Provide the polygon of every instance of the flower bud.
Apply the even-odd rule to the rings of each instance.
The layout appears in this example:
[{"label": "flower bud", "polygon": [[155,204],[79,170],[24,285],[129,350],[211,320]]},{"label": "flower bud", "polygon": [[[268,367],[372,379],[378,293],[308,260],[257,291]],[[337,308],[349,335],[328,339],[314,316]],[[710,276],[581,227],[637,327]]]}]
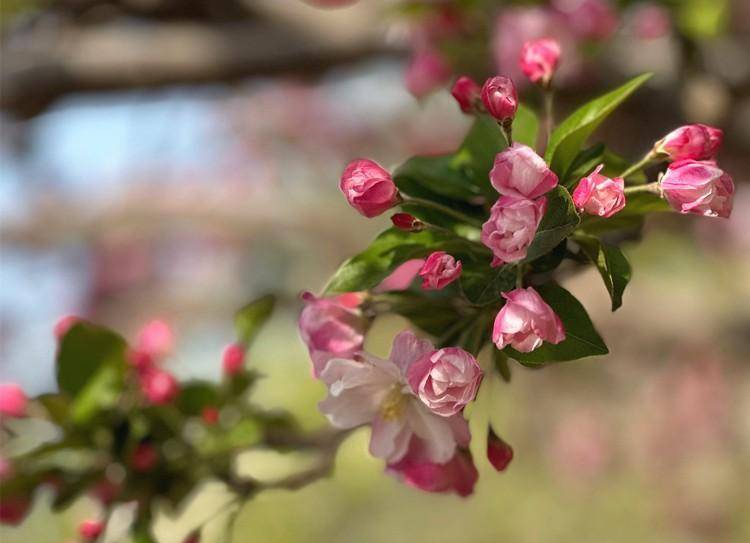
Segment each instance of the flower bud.
[{"label": "flower bud", "polygon": [[542,298],[533,287],[519,288],[501,295],[506,301],[496,317],[493,328],[493,341],[500,350],[509,345],[518,351],[528,353],[540,347],[544,341],[554,344],[562,342],[565,338],[565,332],[562,322],[552,309]]},{"label": "flower bud", "polygon": [[204,423],[208,425],[213,425],[217,423],[220,415],[219,410],[215,407],[211,406],[207,406],[203,408],[201,413],[201,417]]},{"label": "flower bud", "polygon": [[80,523],[78,527],[78,531],[81,538],[85,541],[95,541],[102,533],[105,527],[104,523],[98,520],[88,519]]},{"label": "flower bud", "polygon": [[149,355],[155,362],[169,355],[173,351],[175,342],[174,334],[170,326],[165,321],[159,320],[153,320],[142,327],[138,333],[135,344],[135,349]]},{"label": "flower bud", "polygon": [[732,178],[722,170],[712,161],[683,160],[671,164],[660,181],[660,187],[664,196],[672,207],[681,213],[691,213],[706,216],[727,218],[731,215],[735,188]]},{"label": "flower bud", "polygon": [[358,159],[349,163],[342,174],[340,182],[340,189],[344,194],[349,204],[361,214],[369,218],[376,216],[391,208],[398,203],[399,199],[398,191],[389,172],[373,161],[366,159]]},{"label": "flower bud", "polygon": [[140,386],[143,394],[149,403],[156,405],[161,405],[169,403],[179,394],[179,384],[173,375],[163,370],[156,368],[150,368],[140,374]]},{"label": "flower bud", "polygon": [[26,394],[20,386],[14,383],[0,384],[0,415],[12,418],[22,418],[26,416],[27,402],[28,402]]},{"label": "flower bud", "polygon": [[456,347],[449,347],[427,353],[416,361],[408,368],[407,379],[412,390],[431,411],[442,416],[447,417],[457,414],[470,402],[475,398],[482,378],[482,370],[474,357],[468,352]]},{"label": "flower bud", "polygon": [[513,450],[510,445],[503,441],[491,428],[488,429],[487,446],[487,457],[493,467],[498,471],[504,471],[512,460],[514,455]]},{"label": "flower bud", "polygon": [[706,160],[713,159],[721,146],[723,139],[723,130],[702,124],[693,124],[680,127],[671,132],[655,144],[653,152],[665,155],[674,161],[689,159],[694,160]]},{"label": "flower bud", "polygon": [[442,251],[436,251],[429,255],[419,272],[419,276],[423,278],[422,288],[426,290],[438,290],[442,289],[459,278],[462,270],[462,266],[461,261]]},{"label": "flower bud", "polygon": [[75,315],[64,315],[56,322],[54,326],[53,331],[54,336],[58,342],[67,334],[68,330],[76,324],[81,321],[81,318]]},{"label": "flower bud", "polygon": [[522,71],[532,83],[537,83],[543,86],[548,86],[557,68],[561,54],[561,48],[559,42],[553,39],[548,38],[526,41],[521,50],[519,60],[519,64]]},{"label": "flower bud", "polygon": [[491,184],[502,195],[522,198],[535,199],[553,189],[558,183],[558,176],[550,170],[543,158],[538,155],[534,150],[527,146],[519,143],[514,144],[496,155],[493,167],[489,174]]},{"label": "flower bud", "polygon": [[503,196],[492,206],[490,217],[482,226],[481,239],[482,243],[493,251],[494,258],[492,262],[493,267],[512,262],[516,262],[526,257],[528,247],[532,242],[546,209],[546,197],[542,197],[535,200]]},{"label": "flower bud", "polygon": [[501,122],[508,122],[514,118],[518,107],[518,98],[515,86],[513,82],[510,78],[503,76],[496,76],[486,80],[481,90],[481,99],[488,113],[497,120]]},{"label": "flower bud", "polygon": [[409,232],[418,232],[424,229],[424,223],[412,215],[407,213],[396,213],[390,217],[393,225],[401,230]]},{"label": "flower bud", "polygon": [[241,372],[245,361],[245,351],[242,345],[235,343],[227,345],[224,350],[222,356],[222,367],[225,375],[232,376]]},{"label": "flower bud", "polygon": [[143,442],[138,444],[133,452],[130,460],[130,464],[133,470],[137,472],[147,472],[154,468],[158,462],[158,453],[155,447],[151,443]]},{"label": "flower bud", "polygon": [[627,203],[624,192],[624,180],[620,178],[611,179],[599,173],[604,165],[599,165],[593,172],[586,177],[582,178],[572,195],[573,202],[579,211],[602,217],[610,217],[623,209]]},{"label": "flower bud", "polygon": [[440,52],[431,47],[421,48],[415,52],[408,65],[405,74],[405,84],[409,92],[417,98],[422,98],[448,81],[451,75],[451,69]]},{"label": "flower bud", "polygon": [[11,495],[12,496],[4,496],[0,502],[0,524],[15,526],[19,525],[25,518],[31,506],[31,501],[28,497]]},{"label": "flower bud", "polygon": [[136,371],[141,372],[153,367],[155,362],[149,353],[140,350],[128,349],[126,356],[128,362]]},{"label": "flower bud", "polygon": [[452,88],[451,93],[464,113],[475,113],[481,103],[481,87],[472,79],[466,76],[462,76],[457,79]]}]

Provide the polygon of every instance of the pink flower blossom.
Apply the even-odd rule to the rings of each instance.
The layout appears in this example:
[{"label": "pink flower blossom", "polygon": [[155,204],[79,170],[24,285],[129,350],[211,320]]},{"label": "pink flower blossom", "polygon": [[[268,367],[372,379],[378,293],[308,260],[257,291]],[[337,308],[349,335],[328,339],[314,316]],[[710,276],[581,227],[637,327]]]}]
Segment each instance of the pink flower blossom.
[{"label": "pink flower blossom", "polygon": [[26,517],[31,505],[30,499],[24,496],[4,496],[0,502],[0,524],[15,526],[19,525]]},{"label": "pink flower blossom", "polygon": [[21,418],[26,416],[27,402],[28,402],[26,394],[20,386],[14,383],[5,383],[0,385],[0,415],[13,418]]},{"label": "pink flower blossom", "polygon": [[553,189],[558,183],[558,178],[555,173],[551,171],[543,159],[534,150],[527,146],[519,143],[514,143],[512,146],[497,154],[495,158],[493,167],[489,174],[491,184],[502,195],[522,198],[535,199]]},{"label": "pink flower blossom", "polygon": [[562,342],[565,338],[565,332],[562,322],[552,309],[542,298],[533,287],[515,289],[502,295],[506,302],[497,315],[493,326],[493,341],[500,350],[509,345],[518,351],[528,353],[540,347],[544,341],[554,344]]},{"label": "pink flower blossom", "polygon": [[452,74],[452,70],[441,53],[432,47],[420,47],[414,53],[407,67],[405,74],[405,84],[409,92],[417,98],[421,98],[448,82]]},{"label": "pink flower blossom", "polygon": [[591,174],[581,179],[574,191],[572,197],[574,204],[579,211],[602,217],[610,217],[623,209],[627,203],[624,192],[624,180],[620,178],[611,179],[599,173],[604,167],[600,164]]},{"label": "pink flower blossom", "polygon": [[340,189],[351,206],[364,216],[369,218],[377,216],[396,205],[399,200],[399,195],[390,173],[373,161],[366,159],[358,159],[349,163],[342,174],[340,182]]},{"label": "pink flower blossom", "polygon": [[723,139],[723,130],[702,124],[693,124],[680,127],[671,132],[655,144],[654,151],[666,155],[673,161],[688,159],[697,160],[706,160],[713,159],[721,146]]},{"label": "pink flower blossom", "polygon": [[233,343],[226,346],[222,354],[222,368],[225,375],[232,376],[238,374],[242,370],[245,360],[245,351],[243,346],[237,343]]},{"label": "pink flower blossom", "polygon": [[149,471],[155,467],[159,460],[157,449],[150,443],[144,442],[138,444],[133,452],[130,460],[130,464],[133,470],[137,472],[144,472]]},{"label": "pink flower blossom", "polygon": [[135,350],[148,354],[155,362],[171,354],[174,348],[175,342],[174,334],[169,324],[162,320],[153,320],[142,327],[138,332],[135,344]]},{"label": "pink flower blossom", "polygon": [[424,264],[425,259],[410,259],[400,265],[384,279],[381,282],[374,290],[375,293],[394,291],[406,290],[411,284],[418,274]]},{"label": "pink flower blossom", "polygon": [[161,405],[169,403],[179,394],[179,384],[173,375],[166,371],[156,368],[149,368],[139,374],[141,391],[149,403],[156,405]]},{"label": "pink flower blossom", "polygon": [[467,76],[462,76],[457,79],[452,88],[451,93],[459,105],[460,109],[465,113],[473,113],[477,111],[479,105],[481,105],[481,88],[474,80]]},{"label": "pink flower blossom", "polygon": [[531,82],[547,86],[550,82],[557,68],[561,54],[561,46],[557,40],[549,38],[526,41],[521,49],[519,60],[519,65],[522,71]]},{"label": "pink flower blossom", "polygon": [[82,320],[81,318],[75,315],[64,315],[58,319],[54,326],[53,331],[54,336],[58,342],[61,340],[73,326]]},{"label": "pink flower blossom", "polygon": [[516,89],[514,83],[510,78],[503,76],[496,76],[486,80],[481,90],[481,99],[488,113],[497,120],[502,122],[514,119],[518,107],[518,98]]},{"label": "pink flower blossom", "polygon": [[457,347],[447,347],[425,354],[412,364],[407,373],[407,378],[412,390],[431,411],[442,416],[451,416],[457,414],[471,401],[475,398],[482,378],[482,370],[474,357],[469,353]]},{"label": "pink flower blossom", "polygon": [[641,3],[633,7],[632,14],[632,30],[637,37],[644,40],[648,40],[660,38],[669,34],[672,29],[672,23],[669,10],[662,6],[652,3]]},{"label": "pink flower blossom", "polygon": [[498,471],[504,471],[513,459],[514,453],[512,447],[495,434],[491,427],[488,429],[487,444],[487,457],[493,467]]},{"label": "pink flower blossom", "polygon": [[411,331],[403,331],[395,337],[389,360],[384,360],[364,352],[359,354],[357,361],[338,358],[330,360],[321,374],[321,380],[328,386],[328,397],[319,403],[320,410],[334,426],[341,428],[352,428],[367,424],[372,424],[370,447],[371,454],[393,465],[405,457],[413,438],[421,440],[425,459],[432,463],[444,464],[452,459],[458,446],[466,446],[470,438],[468,426],[461,414],[445,417],[435,414],[412,393],[406,377],[411,365],[423,356],[436,350],[429,341],[418,339]]},{"label": "pink flower blossom", "polygon": [[666,199],[673,208],[681,213],[691,213],[706,216],[728,218],[731,214],[735,188],[731,176],[723,171],[712,161],[683,160],[671,164],[660,181],[660,187]]},{"label": "pink flower blossom", "polygon": [[564,15],[571,30],[580,38],[595,41],[604,41],[611,37],[616,30],[618,25],[617,12],[608,0],[554,0],[551,5]]},{"label": "pink flower blossom", "polygon": [[528,247],[532,242],[546,209],[546,197],[542,197],[535,200],[503,196],[492,206],[489,220],[482,225],[481,240],[483,244],[492,250],[494,256],[492,266],[497,266],[507,263],[520,261],[526,257]]},{"label": "pink flower blossom", "polygon": [[412,232],[419,232],[424,228],[424,224],[418,219],[412,215],[407,213],[397,213],[391,216],[391,221],[395,227],[403,231]]},{"label": "pink flower blossom", "polygon": [[301,337],[307,346],[313,365],[313,375],[317,377],[331,358],[350,358],[362,349],[365,334],[368,324],[358,307],[361,302],[361,298],[358,294],[352,293],[326,298],[319,298],[306,291],[302,296],[305,306],[300,315],[298,324]]},{"label": "pink flower blossom", "polygon": [[88,519],[80,523],[78,529],[80,537],[85,541],[95,541],[102,533],[105,527],[104,523],[98,520]]},{"label": "pink flower blossom", "polygon": [[386,471],[395,476],[410,486],[426,492],[445,493],[453,492],[463,497],[471,495],[478,478],[478,474],[470,452],[465,449],[458,449],[451,459],[447,462],[442,464],[429,460],[425,451],[424,442],[414,437],[405,456],[397,462],[388,465]]},{"label": "pink flower blossom", "polygon": [[426,290],[440,290],[456,280],[460,277],[462,269],[461,261],[448,254],[443,251],[437,251],[430,254],[418,274],[423,278],[422,288]]}]

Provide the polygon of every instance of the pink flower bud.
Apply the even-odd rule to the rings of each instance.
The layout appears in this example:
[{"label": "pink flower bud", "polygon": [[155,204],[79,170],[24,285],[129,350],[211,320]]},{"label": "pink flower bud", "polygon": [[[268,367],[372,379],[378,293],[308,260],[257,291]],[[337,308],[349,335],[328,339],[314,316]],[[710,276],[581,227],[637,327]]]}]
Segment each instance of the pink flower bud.
[{"label": "pink flower bud", "polygon": [[421,98],[425,96],[448,81],[451,75],[452,71],[450,67],[440,52],[431,47],[423,47],[415,52],[408,65],[405,74],[405,84],[409,92],[417,98]]},{"label": "pink flower bud", "polygon": [[342,174],[340,182],[340,189],[344,194],[349,204],[361,214],[369,218],[379,215],[397,204],[399,200],[399,195],[390,173],[373,161],[366,159],[358,159],[349,163]]},{"label": "pink flower bud", "polygon": [[454,347],[449,347],[427,353],[416,361],[408,368],[407,379],[412,390],[429,409],[436,414],[446,417],[459,413],[467,404],[475,398],[482,376],[482,370],[472,355],[462,349]]},{"label": "pink flower bud", "polygon": [[723,130],[702,124],[693,124],[680,127],[671,132],[655,144],[654,151],[666,155],[673,161],[688,159],[697,160],[704,160],[713,159],[721,146],[723,139]]},{"label": "pink flower bud", "polygon": [[451,283],[458,279],[461,274],[462,268],[461,261],[442,251],[436,251],[429,255],[419,272],[419,276],[423,278],[422,288],[426,290],[439,290],[444,288]]},{"label": "pink flower bud", "polygon": [[202,410],[201,417],[205,424],[209,425],[213,425],[217,423],[219,419],[220,411],[215,407],[211,406],[207,406]]},{"label": "pink flower bud", "polygon": [[552,309],[542,298],[533,287],[515,289],[502,295],[506,302],[497,315],[493,326],[493,341],[500,350],[509,345],[518,351],[528,353],[540,347],[544,340],[555,345],[565,340],[565,332],[562,322]]},{"label": "pink flower bud", "polygon": [[141,328],[138,333],[136,340],[136,350],[140,351],[149,355],[156,361],[169,355],[173,351],[175,342],[174,334],[171,328],[165,321],[159,320],[153,320]]},{"label": "pink flower bud", "polygon": [[137,445],[131,456],[130,463],[133,470],[137,472],[145,472],[149,471],[155,467],[159,460],[157,449],[150,443],[144,442]]},{"label": "pink flower bud", "polygon": [[222,364],[223,370],[226,375],[231,376],[238,374],[242,370],[245,360],[245,351],[242,345],[234,343],[225,347],[222,356]]},{"label": "pink flower bud", "polygon": [[70,328],[82,320],[80,317],[73,315],[65,315],[58,319],[53,328],[53,333],[57,341],[60,341],[67,333]]},{"label": "pink flower bud", "polygon": [[558,176],[549,169],[543,158],[538,155],[534,150],[527,146],[519,143],[514,143],[512,146],[497,154],[495,158],[493,167],[489,174],[491,184],[502,195],[522,198],[535,199],[553,189],[558,183]]},{"label": "pink flower bud", "polygon": [[518,98],[516,89],[514,83],[510,78],[503,76],[496,76],[486,80],[481,90],[481,99],[488,113],[497,120],[502,122],[512,120],[515,116],[518,106]]},{"label": "pink flower bud", "polygon": [[464,113],[475,113],[481,103],[481,87],[472,79],[466,76],[462,76],[457,79],[452,88],[451,93]]},{"label": "pink flower bud", "polygon": [[728,218],[731,214],[735,188],[731,176],[723,171],[712,161],[683,160],[671,164],[660,181],[660,187],[666,199],[673,208],[681,213],[691,213],[706,216]]},{"label": "pink flower bud", "polygon": [[26,517],[31,505],[30,499],[24,496],[4,496],[0,502],[0,524],[15,526],[19,525]]},{"label": "pink flower bud", "polygon": [[521,69],[531,82],[540,84],[544,86],[548,86],[557,68],[561,54],[561,47],[558,41],[548,38],[526,41],[520,51],[519,64]]},{"label": "pink flower bud", "polygon": [[478,479],[478,474],[469,450],[458,449],[452,458],[445,463],[441,464],[431,461],[425,451],[425,446],[421,439],[412,438],[406,455],[396,463],[388,464],[386,471],[402,480],[408,485],[426,492],[443,493],[453,492],[460,496],[465,497],[471,494]]},{"label": "pink flower bud", "polygon": [[21,418],[26,416],[27,401],[27,397],[22,388],[16,384],[12,383],[0,384],[0,415],[13,418]]},{"label": "pink flower bud", "polygon": [[306,292],[302,296],[305,306],[300,315],[298,323],[301,337],[307,346],[313,363],[313,374],[316,378],[331,358],[349,358],[355,353],[361,351],[364,340],[364,334],[367,328],[368,324],[358,308],[358,303],[362,300],[357,296],[349,296],[345,295],[327,298],[317,298],[312,293]]},{"label": "pink flower bud", "polygon": [[624,192],[624,180],[620,178],[611,179],[599,173],[604,165],[599,165],[593,172],[586,177],[582,178],[574,191],[572,196],[574,204],[579,211],[602,217],[610,217],[623,209],[627,203]]},{"label": "pink flower bud", "polygon": [[149,403],[156,405],[161,405],[169,403],[179,394],[179,384],[173,375],[163,370],[156,368],[150,368],[140,374],[140,386],[143,394]]},{"label": "pink flower bud", "polygon": [[128,362],[136,371],[141,372],[153,367],[154,365],[154,361],[152,357],[149,353],[143,351],[128,349],[126,356]]},{"label": "pink flower bud", "polygon": [[489,220],[483,224],[481,236],[482,243],[493,251],[494,258],[491,266],[497,266],[507,263],[520,261],[526,257],[528,247],[532,242],[546,209],[546,197],[542,197],[535,200],[503,196],[492,206]]},{"label": "pink flower bud", "polygon": [[98,520],[88,519],[80,523],[78,529],[80,537],[85,541],[95,541],[103,532],[105,527],[104,523]]},{"label": "pink flower bud", "polygon": [[494,468],[498,471],[504,471],[512,460],[513,458],[513,450],[510,445],[505,442],[498,436],[494,432],[490,426],[488,431],[487,444],[487,455],[488,459]]},{"label": "pink flower bud", "polygon": [[393,225],[401,230],[409,232],[418,232],[424,229],[424,225],[422,222],[412,215],[407,213],[397,213],[391,216],[391,218]]}]

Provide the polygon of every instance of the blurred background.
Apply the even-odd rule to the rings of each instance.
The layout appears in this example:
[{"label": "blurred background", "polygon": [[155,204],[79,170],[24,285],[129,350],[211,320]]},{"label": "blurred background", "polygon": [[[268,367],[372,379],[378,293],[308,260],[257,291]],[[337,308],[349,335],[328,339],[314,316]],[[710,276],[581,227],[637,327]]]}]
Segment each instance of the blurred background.
[{"label": "blurred background", "polygon": [[[643,70],[656,73],[650,84],[609,120],[598,135],[631,160],[640,157],[660,137],[679,124],[702,121],[725,129],[725,145],[719,160],[738,185],[734,214],[729,221],[672,215],[651,218],[642,243],[624,246],[635,271],[622,308],[614,315],[595,269],[566,280],[566,286],[582,300],[610,347],[612,355],[533,371],[515,366],[512,384],[493,387],[491,419],[516,452],[509,470],[499,475],[479,456],[480,483],[470,499],[420,493],[388,477],[366,450],[369,430],[359,430],[341,447],[334,475],[297,492],[268,491],[243,506],[234,531],[235,542],[511,541],[516,542],[740,542],[750,540],[750,173],[750,3],[744,0],[678,0],[659,2],[603,2],[609,12],[586,11],[588,0],[546,2],[333,0],[3,0],[2,7],[0,190],[0,381],[17,381],[32,395],[54,388],[54,322],[72,312],[131,335],[152,317],[166,319],[178,333],[178,350],[169,367],[180,376],[220,377],[220,349],[232,339],[231,316],[245,301],[268,291],[278,292],[284,303],[251,355],[251,364],[267,375],[255,397],[265,405],[289,408],[310,429],[325,424],[315,405],[325,395],[323,386],[311,378],[306,350],[296,334],[299,291],[318,291],[343,259],[365,246],[389,219],[366,220],[348,208],[336,185],[345,162],[362,155],[392,166],[412,155],[453,150],[469,124],[446,90],[455,74],[512,73],[523,40],[553,33],[565,45],[557,118],[589,98]],[[42,498],[20,528],[0,528],[2,542],[59,542],[70,538],[93,504],[83,499],[62,515],[52,515]],[[406,324],[396,317],[377,321],[365,347],[386,355],[392,336]],[[284,470],[277,459],[257,460],[255,469]],[[156,535],[168,543],[172,519],[165,519]],[[539,102],[533,89],[521,89],[523,101]]]}]

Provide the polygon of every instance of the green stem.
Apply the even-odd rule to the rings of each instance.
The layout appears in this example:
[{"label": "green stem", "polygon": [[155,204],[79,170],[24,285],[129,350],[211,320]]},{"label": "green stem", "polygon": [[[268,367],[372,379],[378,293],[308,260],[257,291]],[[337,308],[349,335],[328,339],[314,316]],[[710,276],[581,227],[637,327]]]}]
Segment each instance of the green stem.
[{"label": "green stem", "polygon": [[517,269],[516,284],[516,288],[523,288],[524,270],[524,266],[523,264],[519,264],[516,268]]},{"label": "green stem", "polygon": [[661,196],[661,190],[658,182],[649,183],[649,184],[627,187],[623,190],[626,195],[643,192],[648,192],[656,194]]},{"label": "green stem", "polygon": [[642,170],[651,163],[655,161],[656,157],[652,151],[650,151],[638,162],[634,164],[621,173],[618,177],[625,179],[635,173]]},{"label": "green stem", "polygon": [[506,140],[508,147],[513,146],[512,131],[512,125],[513,119],[508,119],[498,123]]},{"label": "green stem", "polygon": [[541,155],[548,145],[551,138],[554,121],[553,105],[554,93],[553,89],[550,85],[544,89],[543,94],[545,118],[546,139],[543,146],[540,150]]},{"label": "green stem", "polygon": [[430,208],[453,217],[466,223],[478,227],[482,227],[482,222],[476,219],[442,204],[421,198],[407,197],[402,195],[403,200],[402,205],[417,205],[423,207]]}]

